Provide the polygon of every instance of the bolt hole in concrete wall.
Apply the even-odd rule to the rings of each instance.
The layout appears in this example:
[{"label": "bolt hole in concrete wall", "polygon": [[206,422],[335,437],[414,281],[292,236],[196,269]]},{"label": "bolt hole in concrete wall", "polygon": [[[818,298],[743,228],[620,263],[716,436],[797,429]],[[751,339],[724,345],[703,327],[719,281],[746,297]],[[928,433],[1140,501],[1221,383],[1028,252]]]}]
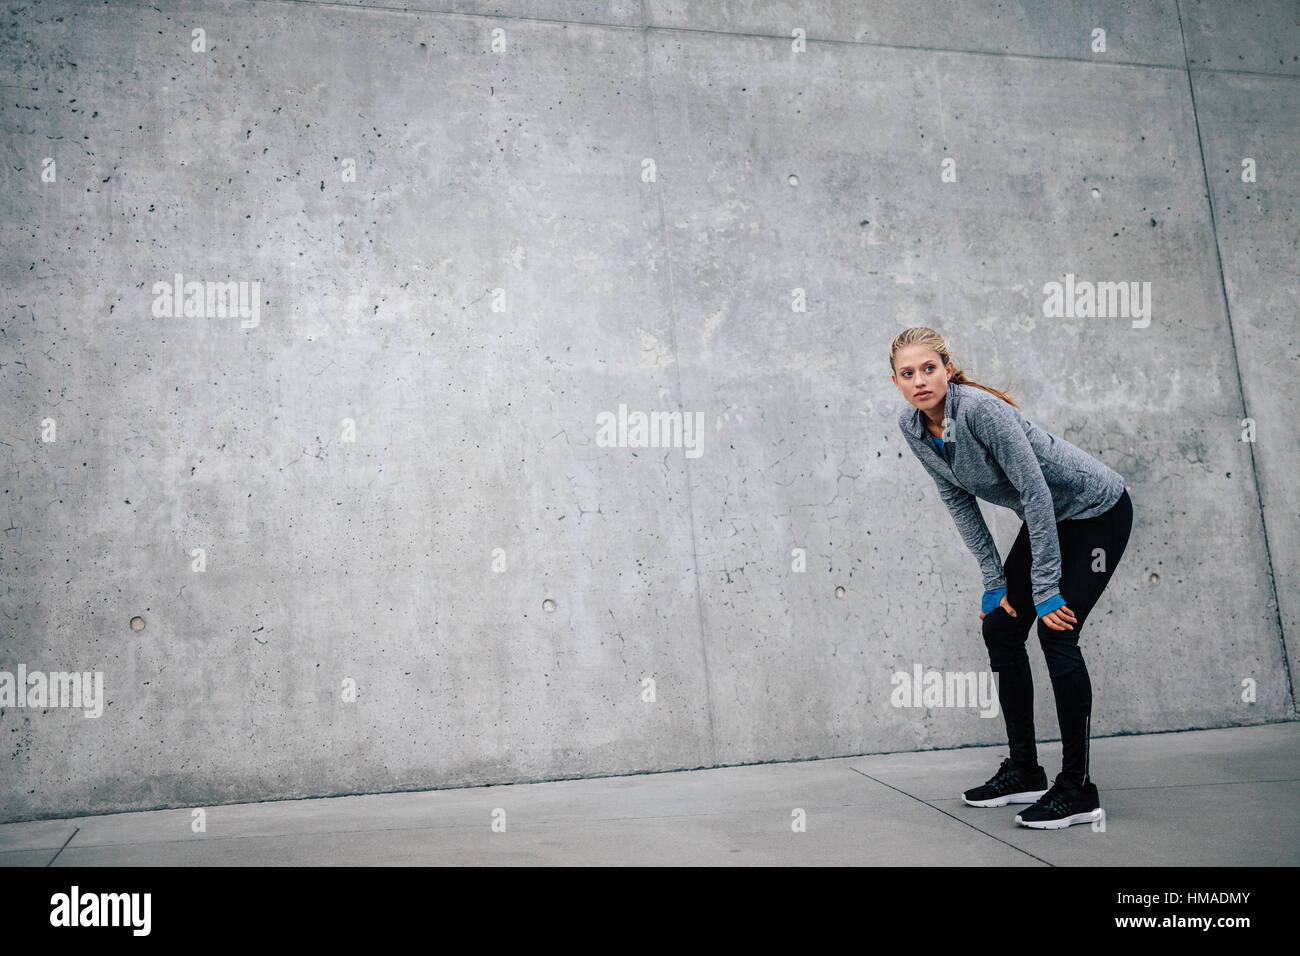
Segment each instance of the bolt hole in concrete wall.
[{"label": "bolt hole in concrete wall", "polygon": [[[1011,390],[1030,420],[1122,474],[1135,504],[1131,542],[1082,638],[1095,692],[1094,735],[1269,722],[1293,717],[1285,633],[1296,619],[1299,449],[1276,389],[1294,379],[1300,79],[1293,3],[1131,4],[1117,0],[1014,5],[939,0],[806,5],[806,42],[791,45],[790,4],[611,4],[605,26],[555,6],[458,2],[456,15],[362,4],[195,4],[183,23],[161,6],[50,1],[5,18],[3,284],[0,360],[5,642],[0,667],[103,673],[106,705],[97,719],[0,705],[0,731],[25,743],[0,755],[0,820],[605,774],[1005,742],[1002,726],[971,711],[892,708],[894,672],[981,670],[980,575],[933,484],[904,442],[887,347],[909,325],[941,330],[972,380]],[[1048,315],[1046,286],[1151,285],[1149,322],[1092,308]],[[981,508],[1002,555],[1020,530],[1012,511]],[[1035,711],[1050,734],[1055,701],[1038,655]],[[1233,687],[1256,678],[1259,698],[1243,705]]]}]

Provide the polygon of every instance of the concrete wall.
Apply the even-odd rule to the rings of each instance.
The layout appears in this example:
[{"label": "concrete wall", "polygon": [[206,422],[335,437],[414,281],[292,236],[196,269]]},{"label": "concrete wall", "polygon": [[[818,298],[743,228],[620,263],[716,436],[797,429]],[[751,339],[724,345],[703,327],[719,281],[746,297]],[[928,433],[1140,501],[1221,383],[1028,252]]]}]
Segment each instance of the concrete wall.
[{"label": "concrete wall", "polygon": [[[891,707],[894,671],[987,669],[978,616],[981,578],[928,477],[898,435],[887,345],[907,325],[939,327],[975,380],[1013,389],[1031,420],[1087,450],[1126,477],[1136,508],[1131,544],[1082,638],[1094,685],[1094,736],[1295,719],[1300,451],[1287,398],[1296,375],[1300,31],[1294,2],[1005,4],[1000,2],[456,3],[6,2],[0,23],[2,172],[0,418],[0,670],[102,672],[103,716],[65,707],[0,707],[0,819],[572,777],[1005,741],[1002,722],[967,709]],[[1151,318],[1045,318],[1043,286],[1066,277],[1152,283]],[[155,286],[175,277],[250,283],[258,317],[154,315]],[[604,447],[596,421],[621,408],[701,419],[698,447]],[[1040,738],[1057,736],[1050,684],[1032,633]],[[984,507],[1003,554],[1021,524],[1009,510]]]}]

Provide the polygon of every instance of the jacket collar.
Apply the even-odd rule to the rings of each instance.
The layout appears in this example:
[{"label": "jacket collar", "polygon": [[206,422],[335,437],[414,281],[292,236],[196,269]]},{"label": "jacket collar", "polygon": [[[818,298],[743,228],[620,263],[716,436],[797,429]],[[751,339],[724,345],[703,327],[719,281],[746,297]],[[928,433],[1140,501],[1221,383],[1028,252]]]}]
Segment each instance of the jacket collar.
[{"label": "jacket collar", "polygon": [[[960,392],[964,386],[960,383],[956,383],[949,381],[944,402],[944,417],[949,420],[956,421],[956,409],[960,400]],[[912,405],[910,416],[908,420],[909,431],[918,439],[924,439],[929,436],[923,424],[924,412]]]}]

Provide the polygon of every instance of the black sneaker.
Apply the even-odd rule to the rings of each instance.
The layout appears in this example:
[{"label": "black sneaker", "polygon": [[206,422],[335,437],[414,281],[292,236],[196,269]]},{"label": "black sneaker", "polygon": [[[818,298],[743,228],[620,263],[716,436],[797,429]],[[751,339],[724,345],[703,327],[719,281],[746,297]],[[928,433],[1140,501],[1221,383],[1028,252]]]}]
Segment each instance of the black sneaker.
[{"label": "black sneaker", "polygon": [[1045,772],[1041,766],[1037,766],[1034,771],[1028,772],[1016,766],[1008,756],[1001,764],[998,772],[983,785],[966,791],[962,795],[962,800],[968,805],[978,807],[999,807],[1012,803],[1032,804],[1047,791],[1047,780]]},{"label": "black sneaker", "polygon": [[1032,806],[1016,815],[1015,822],[1026,827],[1045,829],[1065,828],[1078,823],[1087,823],[1104,818],[1104,811],[1100,807],[1098,789],[1088,780],[1081,786],[1061,773],[1056,779],[1051,788]]}]

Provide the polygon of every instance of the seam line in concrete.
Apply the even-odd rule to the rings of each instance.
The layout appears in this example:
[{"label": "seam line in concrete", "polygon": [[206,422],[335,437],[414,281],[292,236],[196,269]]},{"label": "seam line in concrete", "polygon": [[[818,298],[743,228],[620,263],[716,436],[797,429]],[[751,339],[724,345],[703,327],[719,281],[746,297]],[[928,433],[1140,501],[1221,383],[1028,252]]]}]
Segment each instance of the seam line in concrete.
[{"label": "seam line in concrete", "polygon": [[[4,826],[53,821],[68,821],[151,812],[163,812],[214,807],[255,806],[264,804],[371,797],[407,796],[414,794],[550,784],[560,784],[708,771],[747,769],[805,763],[859,760],[891,756],[949,753],[998,747],[998,744],[961,744],[946,747],[867,752],[852,754],[774,758],[746,762],[546,778],[519,779],[507,782],[413,787],[391,790],[327,793],[259,800],[240,800],[223,803],[207,802],[134,808],[55,816],[40,816],[29,819],[0,821]],[[1190,727],[1094,735],[1093,740],[1120,740],[1131,737],[1151,737],[1175,734],[1214,733],[1281,727],[1299,723],[1295,717],[1287,716],[1258,723],[1218,726]],[[1040,738],[1038,743],[1058,743],[1060,738]]]},{"label": "seam line in concrete", "polygon": [[850,767],[849,769],[875,782],[922,804],[970,828],[983,835],[999,842],[1050,867],[1056,866],[1044,859],[993,834],[988,832],[932,803],[891,785],[857,769]]},{"label": "seam line in concrete", "polygon": [[[687,516],[692,547],[691,552],[695,586],[695,601],[702,659],[704,693],[709,732],[710,763],[717,764],[717,747],[714,712],[712,704],[713,691],[708,656],[708,646],[703,609],[699,548],[696,536],[690,458],[683,453],[682,464],[687,504]],[[673,276],[670,236],[665,199],[656,160],[655,169],[655,197],[660,216],[668,297],[669,325],[672,347],[672,355],[677,382],[677,405],[685,421],[686,411],[681,369],[682,365],[677,336],[677,302]],[[641,38],[643,44],[647,99],[651,122],[652,147],[657,157],[660,144],[658,123],[654,95],[655,78],[651,53],[645,0],[641,0],[642,20]]]},{"label": "seam line in concrete", "polygon": [[1251,70],[1207,67],[1194,67],[1188,66],[1188,73],[1198,73],[1246,76],[1276,79],[1300,80],[1300,74],[1272,73],[1263,71]]},{"label": "seam line in concrete", "polygon": [[[360,4],[317,0],[249,0],[250,3],[268,5],[277,3],[351,11],[447,17],[467,19],[512,21],[569,26],[583,26],[609,29],[693,33],[721,37],[732,37],[782,41],[790,41],[792,36],[683,26],[657,25],[650,23],[642,0],[642,25],[495,13],[484,13],[416,8],[385,4]],[[1198,72],[1225,73],[1300,80],[1300,75],[1213,67],[1114,60],[1099,60],[1093,57],[962,49],[933,46],[889,43],[874,41],[807,36],[805,42],[961,55],[1076,63],[1102,66],[1144,68],[1176,71],[1191,70]],[[150,5],[136,4],[137,9],[155,9]],[[1187,64],[1186,46],[1184,41],[1184,59]]]},{"label": "seam line in concrete", "polygon": [[1236,785],[1253,785],[1280,782],[1288,782],[1295,783],[1300,782],[1300,778],[1269,778],[1271,779],[1250,780],[1208,781],[1202,782],[1178,784],[1155,784],[1143,786],[1113,787],[1099,788],[1107,792],[1130,792],[1152,790],[1229,786]]},{"label": "seam line in concrete", "polygon": [[[1099,787],[1099,792],[1103,793],[1118,792],[1136,792],[1169,789],[1179,789],[1241,785],[1253,785],[1273,783],[1300,783],[1300,778],[1278,778],[1276,779],[1248,780],[1212,781],[1177,784],[1157,784],[1137,786],[1112,786]],[[933,798],[937,799],[953,799],[957,798]]]},{"label": "seam line in concrete", "polygon": [[54,855],[45,865],[47,867],[51,866],[67,846],[77,834],[81,828],[75,826],[74,830],[64,842],[62,846],[58,849]]},{"label": "seam line in concrete", "polygon": [[[1193,82],[1182,23],[1181,0],[1176,0],[1175,6],[1178,16],[1183,46],[1188,87],[1203,175],[1203,180],[1210,218],[1227,326],[1242,409],[1243,418],[1249,417],[1233,325],[1231,307],[1227,290],[1211,186],[1209,182]],[[1277,588],[1267,524],[1259,481],[1259,470],[1254,451],[1254,443],[1250,442],[1248,448],[1262,533],[1269,584],[1275,609],[1275,615],[1282,656],[1282,665],[1287,678],[1287,689],[1292,713],[1297,713],[1297,708],[1290,656],[1288,652],[1285,631]]]}]

